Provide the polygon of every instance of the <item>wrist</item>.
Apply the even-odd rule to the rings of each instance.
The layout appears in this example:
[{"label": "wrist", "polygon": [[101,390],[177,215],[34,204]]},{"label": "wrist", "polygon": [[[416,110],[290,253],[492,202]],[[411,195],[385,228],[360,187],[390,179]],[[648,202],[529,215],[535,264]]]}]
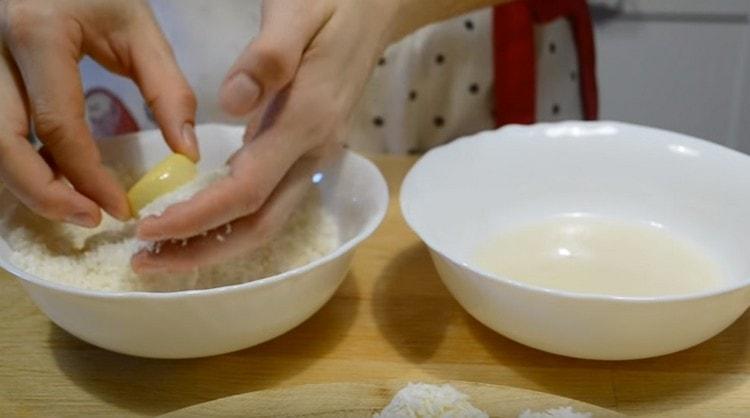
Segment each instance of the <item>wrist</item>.
[{"label": "wrist", "polygon": [[389,43],[395,42],[407,35],[426,25],[460,15],[476,9],[506,2],[507,0],[386,0],[385,2],[390,3],[393,10],[392,23],[389,33]]},{"label": "wrist", "polygon": [[[388,34],[388,42],[391,43],[398,41],[405,36],[434,21],[440,20],[437,16],[440,14],[439,7],[428,5],[429,0],[425,1],[421,0],[386,0],[391,3],[392,15],[390,21],[391,23]],[[436,0],[436,3],[443,3],[443,0]]]}]

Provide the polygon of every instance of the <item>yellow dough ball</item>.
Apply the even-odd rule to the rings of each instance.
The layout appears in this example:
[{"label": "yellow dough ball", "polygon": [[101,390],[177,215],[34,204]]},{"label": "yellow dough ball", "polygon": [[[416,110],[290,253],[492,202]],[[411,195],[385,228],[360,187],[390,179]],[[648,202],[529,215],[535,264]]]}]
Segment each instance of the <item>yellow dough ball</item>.
[{"label": "yellow dough ball", "polygon": [[172,154],[163,160],[146,173],[142,178],[131,187],[127,194],[133,216],[137,216],[138,212],[144,207],[159,197],[176,189],[194,179],[197,173],[196,165],[189,159],[183,155],[179,154]]}]

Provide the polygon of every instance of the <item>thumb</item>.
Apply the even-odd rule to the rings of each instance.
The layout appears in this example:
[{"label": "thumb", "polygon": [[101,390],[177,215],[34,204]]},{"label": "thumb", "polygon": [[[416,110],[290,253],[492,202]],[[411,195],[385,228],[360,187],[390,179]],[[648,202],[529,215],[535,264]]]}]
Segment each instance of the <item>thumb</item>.
[{"label": "thumb", "polygon": [[170,46],[157,26],[153,25],[147,30],[136,35],[133,51],[133,77],[163,134],[168,145],[174,152],[182,154],[196,162],[200,157],[197,139],[194,128],[196,108],[196,97],[176,62]]},{"label": "thumb", "polygon": [[332,14],[332,10],[321,7],[311,7],[308,0],[268,0],[263,3],[261,30],[257,37],[245,48],[227,74],[220,91],[220,104],[225,111],[235,116],[244,116],[264,103],[268,103],[276,94],[293,80],[301,61],[303,53],[315,35]]}]

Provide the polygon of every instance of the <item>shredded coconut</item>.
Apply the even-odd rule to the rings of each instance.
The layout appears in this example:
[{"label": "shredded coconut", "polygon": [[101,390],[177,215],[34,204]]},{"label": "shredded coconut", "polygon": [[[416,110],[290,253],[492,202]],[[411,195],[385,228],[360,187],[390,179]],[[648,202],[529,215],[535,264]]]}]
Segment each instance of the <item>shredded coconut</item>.
[{"label": "shredded coconut", "polygon": [[[228,262],[195,270],[184,274],[154,274],[138,276],[130,267],[130,258],[146,244],[157,254],[161,251],[163,242],[145,243],[135,239],[136,221],[121,222],[105,214],[101,224],[97,228],[90,229],[49,221],[34,214],[20,204],[1,220],[7,232],[6,239],[13,252],[11,260],[17,267],[42,278],[82,288],[109,291],[147,291],[162,292],[211,288],[241,283],[277,274],[306,264],[331,252],[339,244],[338,229],[331,215],[323,209],[318,192],[313,189],[276,237],[264,246],[252,252],[243,254]],[[158,215],[170,205],[185,200],[227,172],[226,170],[217,170],[199,175],[196,180],[146,206],[141,212],[141,216]],[[186,245],[188,241],[182,240],[181,245]]]},{"label": "shredded coconut", "polygon": [[[488,414],[473,406],[469,401],[469,397],[448,384],[440,386],[422,383],[410,383],[396,394],[388,406],[379,413],[374,414],[373,418],[487,418]],[[517,418],[592,418],[592,413],[583,413],[574,411],[572,407],[558,407],[541,412],[523,411]]]},{"label": "shredded coconut", "polygon": [[519,418],[591,418],[593,414],[578,412],[574,411],[572,407],[559,407],[555,408],[549,409],[543,412],[533,412],[529,410],[523,411],[519,416]]},{"label": "shredded coconut", "polygon": [[469,397],[448,384],[440,386],[421,383],[409,383],[406,387],[400,390],[386,408],[373,416],[377,418],[488,418],[488,414],[469,404]]}]

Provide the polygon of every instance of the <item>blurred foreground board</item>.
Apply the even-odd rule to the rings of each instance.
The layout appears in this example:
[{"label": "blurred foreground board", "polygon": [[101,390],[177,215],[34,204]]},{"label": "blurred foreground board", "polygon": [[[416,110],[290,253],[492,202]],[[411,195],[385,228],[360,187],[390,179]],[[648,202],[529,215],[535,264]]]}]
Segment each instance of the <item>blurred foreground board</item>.
[{"label": "blurred foreground board", "polygon": [[[370,418],[385,407],[396,393],[408,383],[404,381],[390,381],[378,383],[338,383],[307,385],[285,389],[254,392],[229,397],[186,408],[164,415],[163,418],[194,417],[220,417],[239,416],[272,417],[276,418],[289,417]],[[577,401],[543,393],[503,386],[454,381],[433,383],[436,384],[449,384],[461,392],[469,396],[469,401],[472,405],[485,412],[491,417],[514,418],[527,409],[537,412],[560,407],[572,407],[576,412],[590,413],[597,418],[615,418],[624,416],[615,412]]]}]

